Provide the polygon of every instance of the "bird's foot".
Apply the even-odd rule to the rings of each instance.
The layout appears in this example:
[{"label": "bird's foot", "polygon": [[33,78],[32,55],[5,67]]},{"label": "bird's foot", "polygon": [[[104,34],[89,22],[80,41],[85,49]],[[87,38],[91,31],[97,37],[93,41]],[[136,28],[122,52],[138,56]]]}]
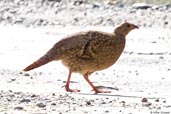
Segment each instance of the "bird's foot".
[{"label": "bird's foot", "polygon": [[111,93],[111,91],[107,91],[98,89],[93,90],[96,92],[94,93]]},{"label": "bird's foot", "polygon": [[65,84],[65,88],[67,92],[80,92],[80,90],[76,89],[71,89],[66,85]]}]

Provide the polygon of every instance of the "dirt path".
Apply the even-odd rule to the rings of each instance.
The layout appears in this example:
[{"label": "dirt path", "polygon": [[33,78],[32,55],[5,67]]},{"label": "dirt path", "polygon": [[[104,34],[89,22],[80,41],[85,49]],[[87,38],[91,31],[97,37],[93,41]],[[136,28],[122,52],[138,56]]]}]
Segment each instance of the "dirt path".
[{"label": "dirt path", "polygon": [[[141,28],[140,30],[136,30],[129,34],[127,38],[127,44],[124,52],[118,62],[110,68],[93,74],[91,77],[92,82],[96,85],[104,89],[108,89],[113,92],[109,94],[94,94],[89,86],[79,74],[74,74],[72,78],[71,88],[80,88],[82,93],[67,93],[62,87],[65,83],[68,71],[60,62],[53,62],[28,73],[21,72],[22,69],[45,53],[56,41],[60,40],[61,37],[79,30],[83,30],[86,28],[78,27],[68,27],[36,28],[28,28],[16,26],[5,26],[1,25],[0,28],[1,33],[0,44],[0,86],[0,113],[15,114],[57,114],[55,113],[64,114],[73,114],[77,113],[84,114],[106,114],[110,113],[121,114],[154,114],[158,113],[167,114],[171,114],[171,92],[170,63],[171,59],[170,42],[171,37],[170,30],[164,29],[153,29]],[[112,31],[110,27],[106,28],[98,27],[99,30]],[[85,29],[92,29],[92,27],[87,28]]]}]

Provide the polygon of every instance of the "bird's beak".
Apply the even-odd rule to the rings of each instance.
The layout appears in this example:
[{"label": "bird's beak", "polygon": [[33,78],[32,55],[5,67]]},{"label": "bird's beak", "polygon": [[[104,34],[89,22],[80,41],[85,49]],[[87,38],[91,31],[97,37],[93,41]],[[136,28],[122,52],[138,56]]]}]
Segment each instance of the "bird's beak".
[{"label": "bird's beak", "polygon": [[139,27],[135,25],[134,26],[135,29],[139,29]]}]

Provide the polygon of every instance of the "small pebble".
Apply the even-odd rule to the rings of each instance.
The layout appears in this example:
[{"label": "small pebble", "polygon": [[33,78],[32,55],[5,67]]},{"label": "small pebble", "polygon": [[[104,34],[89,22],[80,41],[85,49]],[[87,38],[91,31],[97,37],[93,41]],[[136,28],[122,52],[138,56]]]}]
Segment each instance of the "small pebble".
[{"label": "small pebble", "polygon": [[37,96],[34,94],[31,95],[32,99],[33,98]]},{"label": "small pebble", "polygon": [[86,105],[91,105],[91,103],[92,102],[88,101],[87,100]]},{"label": "small pebble", "polygon": [[112,103],[112,101],[107,102],[110,103]]},{"label": "small pebble", "polygon": [[16,81],[16,79],[11,79],[11,81]]},{"label": "small pebble", "polygon": [[142,98],[142,100],[140,101],[144,102],[148,102],[147,98]]},{"label": "small pebble", "polygon": [[125,103],[127,102],[124,101],[119,102],[122,103],[122,106],[125,107]]},{"label": "small pebble", "polygon": [[159,102],[159,99],[156,99],[155,102]]},{"label": "small pebble", "polygon": [[25,72],[24,76],[30,76],[30,74],[26,73]]},{"label": "small pebble", "polygon": [[57,94],[53,93],[52,92],[52,96],[55,96]]},{"label": "small pebble", "polygon": [[152,105],[152,103],[148,102],[143,105],[147,107],[148,107]]},{"label": "small pebble", "polygon": [[10,90],[8,91],[11,93],[14,91]]},{"label": "small pebble", "polygon": [[13,109],[17,110],[24,110],[24,108],[20,106],[18,106]]},{"label": "small pebble", "polygon": [[26,102],[27,103],[32,101],[29,99],[23,99],[20,101],[21,103]]},{"label": "small pebble", "polygon": [[47,106],[45,104],[41,102],[42,103],[38,103],[36,106],[40,107],[38,108],[43,108]]},{"label": "small pebble", "polygon": [[52,106],[56,106],[56,103],[51,103]]},{"label": "small pebble", "polygon": [[22,70],[21,72],[20,70],[19,74],[23,74]]},{"label": "small pebble", "polygon": [[102,102],[101,104],[106,104],[106,102]]},{"label": "small pebble", "polygon": [[105,113],[109,113],[110,112],[106,110]]},{"label": "small pebble", "polygon": [[125,104],[125,101],[124,101],[119,102]]}]

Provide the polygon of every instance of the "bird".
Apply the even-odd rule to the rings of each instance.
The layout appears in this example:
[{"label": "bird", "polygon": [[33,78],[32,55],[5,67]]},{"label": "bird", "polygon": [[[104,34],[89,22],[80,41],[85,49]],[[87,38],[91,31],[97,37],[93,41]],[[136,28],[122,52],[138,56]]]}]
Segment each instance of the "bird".
[{"label": "bird", "polygon": [[81,74],[88,83],[91,86],[95,93],[109,93],[112,91],[108,91],[100,89],[93,85],[93,83],[89,80],[89,76],[94,72],[103,70],[113,65],[118,59],[122,53],[125,47],[126,39],[127,34],[132,30],[134,29],[138,29],[139,27],[133,24],[128,22],[124,22],[114,29],[114,31],[110,33],[101,31],[90,30],[78,32],[74,34],[67,36],[63,38],[55,44],[54,44],[52,48],[48,51],[41,57],[30,65],[26,67],[23,71],[29,71],[33,69],[37,68],[50,62],[55,61],[61,60],[61,61],[65,67],[66,66],[69,70],[68,77],[65,86],[64,86],[67,92],[80,92],[80,90],[78,89],[70,89],[70,81],[72,72]]}]

